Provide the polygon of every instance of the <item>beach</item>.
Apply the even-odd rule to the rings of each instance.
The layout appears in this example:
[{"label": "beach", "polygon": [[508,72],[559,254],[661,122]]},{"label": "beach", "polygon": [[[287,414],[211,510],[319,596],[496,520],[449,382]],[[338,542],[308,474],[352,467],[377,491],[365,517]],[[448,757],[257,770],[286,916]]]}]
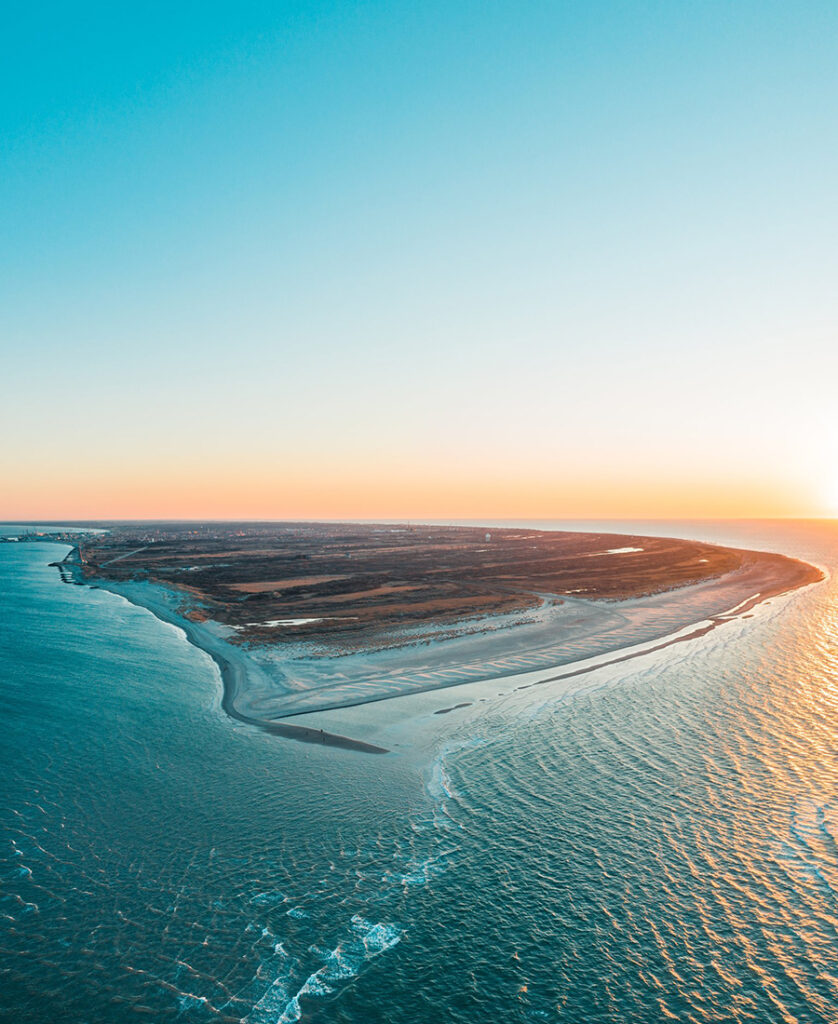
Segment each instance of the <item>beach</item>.
[{"label": "beach", "polygon": [[228,643],[206,623],[194,621],[180,614],[176,610],[179,596],[157,586],[146,584],[111,584],[99,586],[150,612],[160,620],[183,631],[188,641],[208,655],[219,669],[223,686],[221,707],[232,718],[288,739],[375,754],[388,753],[384,748],[320,729],[293,725],[258,718],[240,711],[243,696],[249,688],[271,686],[270,680],[266,679],[264,669],[241,648]]},{"label": "beach", "polygon": [[[182,630],[189,641],[209,655],[220,669],[223,686],[222,707],[230,717],[286,738],[377,754],[387,753],[386,747],[365,739],[351,738],[326,723],[321,714],[496,679],[520,689],[555,682],[700,637],[734,620],[749,618],[757,605],[823,579],[822,570],[798,560],[760,552],[738,551],[740,567],[720,577],[646,596],[617,601],[541,594],[539,608],[524,619],[515,614],[485,616],[463,634],[451,636],[449,628],[439,628],[440,638],[367,651],[333,652],[313,651],[310,644],[272,646],[234,642],[235,632],[222,624],[184,615],[183,593],[150,582],[97,579],[97,585],[127,599]],[[304,726],[286,720],[307,715]]]}]

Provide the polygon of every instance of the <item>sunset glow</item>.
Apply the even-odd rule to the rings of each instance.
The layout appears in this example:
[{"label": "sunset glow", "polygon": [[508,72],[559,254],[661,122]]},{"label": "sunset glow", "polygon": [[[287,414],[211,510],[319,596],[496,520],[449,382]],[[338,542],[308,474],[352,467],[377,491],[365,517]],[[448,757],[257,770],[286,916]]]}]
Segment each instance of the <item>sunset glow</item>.
[{"label": "sunset glow", "polygon": [[833,133],[830,118],[835,63],[830,30],[779,5],[742,4],[713,32],[699,8],[533,7],[526,15],[433,5],[304,13],[257,7],[206,10],[200,23],[161,7],[134,24],[110,14],[83,29],[68,9],[46,37],[21,9],[15,13],[14,45],[0,72],[12,102],[2,109],[2,432],[0,515],[13,518],[116,517],[828,516],[836,514],[834,382],[838,377]]},{"label": "sunset glow", "polygon": [[555,477],[548,482],[516,479],[484,481],[423,473],[416,476],[395,469],[382,481],[374,470],[332,465],[323,477],[321,462],[315,475],[277,472],[269,477],[247,473],[248,467],[224,466],[202,474],[172,469],[154,472],[144,479],[129,467],[116,467],[105,481],[82,481],[71,471],[56,466],[45,481],[34,473],[22,483],[33,505],[8,503],[9,519],[177,518],[257,519],[262,518],[308,519],[539,518],[666,518],[715,517],[728,518],[808,516],[812,507],[800,494],[771,489],[753,481],[680,480],[663,484],[650,477],[599,483],[583,477]]}]

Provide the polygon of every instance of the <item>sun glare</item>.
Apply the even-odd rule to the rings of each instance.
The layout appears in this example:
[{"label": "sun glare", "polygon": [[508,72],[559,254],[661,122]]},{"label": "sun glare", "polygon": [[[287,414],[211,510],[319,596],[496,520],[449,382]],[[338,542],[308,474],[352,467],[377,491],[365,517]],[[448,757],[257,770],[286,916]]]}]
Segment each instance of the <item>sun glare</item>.
[{"label": "sun glare", "polygon": [[838,518],[838,478],[837,476],[826,496],[826,513],[829,517]]}]

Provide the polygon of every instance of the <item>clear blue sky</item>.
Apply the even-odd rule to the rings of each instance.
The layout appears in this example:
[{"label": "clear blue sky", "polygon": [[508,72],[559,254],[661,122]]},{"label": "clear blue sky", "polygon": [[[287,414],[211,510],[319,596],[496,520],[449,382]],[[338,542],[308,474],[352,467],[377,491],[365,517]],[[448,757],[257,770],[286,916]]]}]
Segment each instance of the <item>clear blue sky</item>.
[{"label": "clear blue sky", "polygon": [[7,5],[0,42],[0,373],[3,381],[0,515],[263,515],[270,516],[838,514],[837,193],[838,7],[833,3],[431,3],[277,4]]}]

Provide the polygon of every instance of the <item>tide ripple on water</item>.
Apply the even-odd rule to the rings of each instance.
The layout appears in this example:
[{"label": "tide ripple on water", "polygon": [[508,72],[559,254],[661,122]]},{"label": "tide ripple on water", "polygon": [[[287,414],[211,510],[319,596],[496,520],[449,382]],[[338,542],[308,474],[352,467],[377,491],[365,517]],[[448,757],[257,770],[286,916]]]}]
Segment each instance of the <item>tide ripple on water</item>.
[{"label": "tide ripple on water", "polygon": [[[450,752],[445,764],[449,808],[462,830],[460,858],[472,868],[470,917],[484,923],[479,943],[460,926],[460,948],[514,948],[517,971],[510,974],[507,999],[519,992],[521,1018],[608,1020],[831,1020],[838,1001],[838,975],[833,964],[838,941],[838,686],[838,633],[833,615],[815,619],[809,635],[777,633],[766,648],[757,630],[750,646],[737,650],[736,668],[718,643],[697,648],[673,670],[659,665],[627,673],[621,686],[551,704],[485,743]],[[468,973],[497,988],[499,975],[475,958]],[[439,928],[458,926],[453,916]]]}]

